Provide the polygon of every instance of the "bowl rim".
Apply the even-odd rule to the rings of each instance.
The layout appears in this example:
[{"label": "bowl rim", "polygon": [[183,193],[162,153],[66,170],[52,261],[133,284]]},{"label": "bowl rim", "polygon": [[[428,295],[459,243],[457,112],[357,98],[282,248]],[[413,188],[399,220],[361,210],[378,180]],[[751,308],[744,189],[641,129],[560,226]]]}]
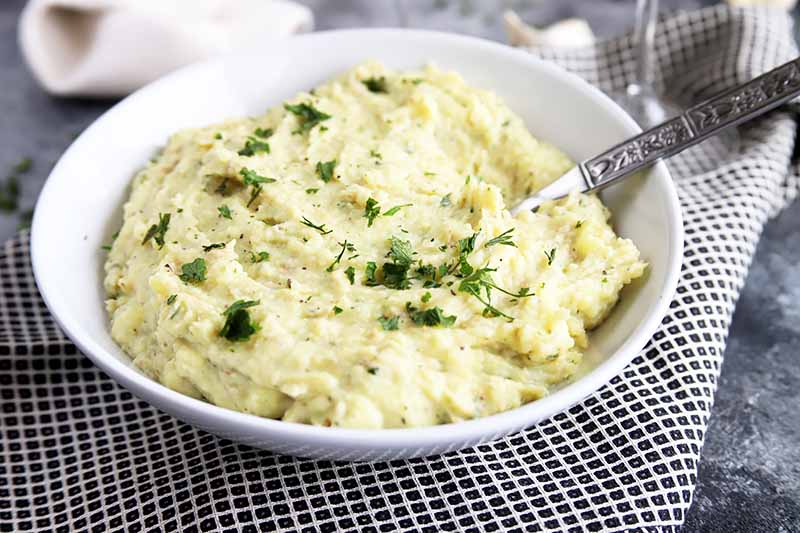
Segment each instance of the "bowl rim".
[{"label": "bowl rim", "polygon": [[[413,447],[421,449],[488,440],[526,428],[565,411],[598,390],[621,372],[646,344],[662,321],[676,290],[683,257],[683,221],[676,188],[664,162],[657,163],[650,178],[662,180],[667,192],[663,200],[669,224],[669,248],[665,282],[659,297],[646,316],[617,350],[600,364],[572,383],[540,399],[494,415],[441,425],[409,428],[363,429],[317,426],[271,419],[228,409],[177,392],[146,376],[108,352],[80,327],[80,318],[73,315],[64,302],[53,296],[57,291],[57,280],[49,272],[49,265],[39,259],[47,241],[43,210],[51,201],[53,176],[57,176],[63,163],[72,153],[82,150],[86,135],[106,119],[164,85],[215,63],[224,63],[228,57],[248,54],[240,51],[217,56],[182,67],[150,83],[121,100],[101,115],[68,147],[52,170],[37,200],[32,224],[30,249],[34,276],[41,296],[55,321],[76,346],[100,368],[135,396],[146,401],[161,411],[202,414],[214,426],[236,426],[240,431],[282,437],[288,441],[323,442],[353,450],[382,448],[386,450]],[[509,60],[529,62],[549,75],[571,85],[606,109],[634,133],[641,130],[631,117],[599,89],[557,65],[510,46],[476,37],[429,30],[389,28],[368,28],[324,31],[292,36],[288,40],[322,41],[344,35],[389,35],[402,38],[433,40],[438,44],[462,46],[481,50]]]}]

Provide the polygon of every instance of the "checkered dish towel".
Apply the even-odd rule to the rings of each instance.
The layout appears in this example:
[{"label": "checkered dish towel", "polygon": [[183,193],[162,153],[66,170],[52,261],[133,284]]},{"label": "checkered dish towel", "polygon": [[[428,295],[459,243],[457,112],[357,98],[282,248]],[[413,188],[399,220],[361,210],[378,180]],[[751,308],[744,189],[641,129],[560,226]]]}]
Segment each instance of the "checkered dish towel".
[{"label": "checkered dish towel", "polygon": [[[692,499],[697,466],[722,359],[728,325],[763,225],[798,192],[800,180],[791,161],[797,123],[787,107],[740,129],[741,153],[719,170],[698,174],[709,151],[701,149],[672,163],[686,226],[685,259],[676,297],[653,340],[619,377],[577,406],[526,431],[497,442],[433,458],[370,464],[335,463],[278,456],[207,434],[152,408],[109,380],[59,332],[38,295],[29,265],[27,232],[4,245],[0,261],[0,531],[38,531],[386,531],[609,531],[618,530],[677,531]],[[779,12],[737,10],[722,6],[665,18],[657,33],[658,88],[689,103],[746,80],[792,58],[796,54],[789,17]],[[619,90],[632,80],[634,61],[631,39],[624,37],[584,49],[535,51],[607,90]]]}]

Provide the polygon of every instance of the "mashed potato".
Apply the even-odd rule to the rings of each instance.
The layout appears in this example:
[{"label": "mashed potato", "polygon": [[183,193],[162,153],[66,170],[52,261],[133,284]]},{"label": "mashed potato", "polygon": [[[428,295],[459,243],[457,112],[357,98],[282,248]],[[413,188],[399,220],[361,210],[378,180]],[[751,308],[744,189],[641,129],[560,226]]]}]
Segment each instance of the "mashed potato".
[{"label": "mashed potato", "polygon": [[175,133],[159,156],[135,177],[121,228],[107,259],[105,284],[113,337],[143,371],[170,388],[233,410],[290,421],[329,426],[372,428],[425,426],[491,415],[537,399],[573,374],[587,345],[587,330],[599,324],[616,302],[621,288],[646,269],[634,244],[615,235],[608,222],[609,213],[596,197],[576,195],[512,218],[507,207],[570,169],[570,160],[557,149],[532,137],[523,123],[495,94],[469,87],[459,75],[429,67],[419,72],[397,72],[370,62],[259,116]]}]

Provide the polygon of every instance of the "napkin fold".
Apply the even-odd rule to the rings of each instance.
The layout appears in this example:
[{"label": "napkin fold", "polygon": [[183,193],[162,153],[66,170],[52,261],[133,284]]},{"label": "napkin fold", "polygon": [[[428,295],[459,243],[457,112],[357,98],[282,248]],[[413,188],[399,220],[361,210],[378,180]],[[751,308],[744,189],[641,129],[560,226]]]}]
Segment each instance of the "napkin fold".
[{"label": "napkin fold", "polygon": [[50,93],[63,96],[104,97],[125,95],[183,65],[235,49],[264,44],[264,40],[312,30],[314,17],[309,9],[293,2],[276,0],[31,0],[23,11],[19,24],[19,43],[25,60],[39,83]]}]

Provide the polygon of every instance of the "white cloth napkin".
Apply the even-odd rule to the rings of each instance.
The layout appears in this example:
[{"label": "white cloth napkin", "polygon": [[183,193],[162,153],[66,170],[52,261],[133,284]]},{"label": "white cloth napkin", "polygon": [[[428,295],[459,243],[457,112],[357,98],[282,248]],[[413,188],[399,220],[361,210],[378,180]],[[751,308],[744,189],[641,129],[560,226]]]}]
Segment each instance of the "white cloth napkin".
[{"label": "white cloth napkin", "polygon": [[23,55],[38,82],[49,92],[58,95],[99,97],[125,95],[166,73],[180,66],[237,48],[264,45],[265,41],[298,32],[310,31],[313,27],[313,15],[307,7],[283,0],[31,0],[23,11],[19,24],[19,41]]}]

